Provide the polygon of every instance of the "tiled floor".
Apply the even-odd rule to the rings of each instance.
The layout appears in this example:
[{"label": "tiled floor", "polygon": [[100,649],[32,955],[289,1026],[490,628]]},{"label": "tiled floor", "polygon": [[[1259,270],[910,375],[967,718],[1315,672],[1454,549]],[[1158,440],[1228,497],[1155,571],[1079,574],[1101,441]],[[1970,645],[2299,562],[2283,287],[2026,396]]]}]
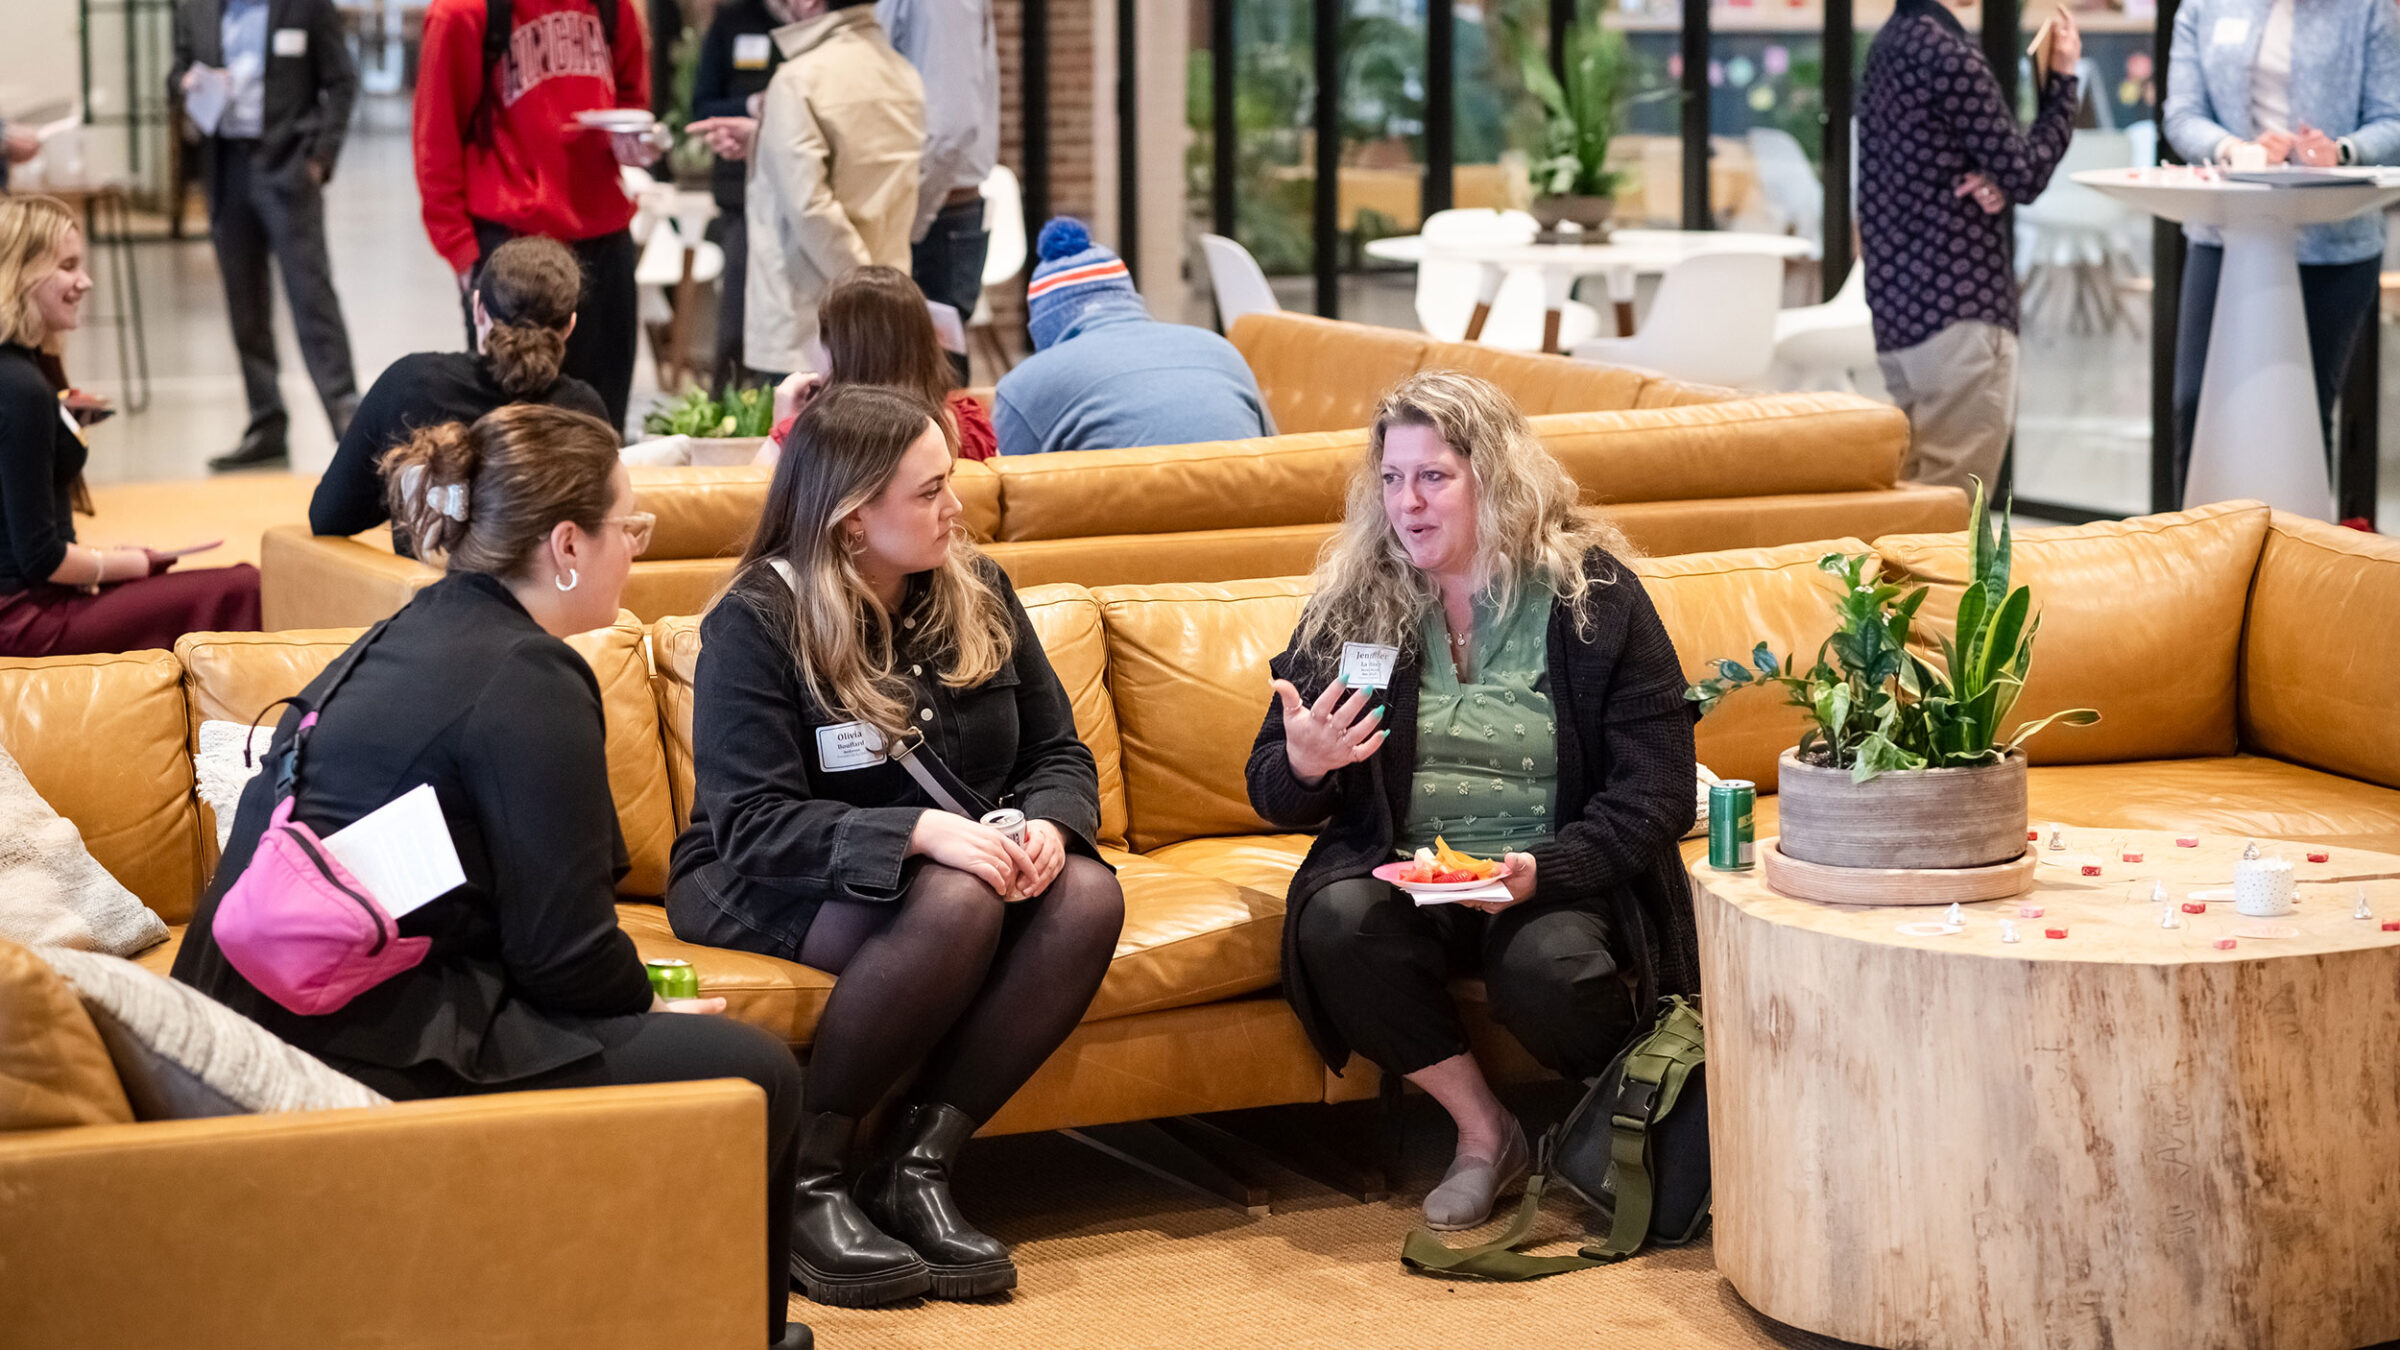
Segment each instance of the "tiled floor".
[{"label": "tiled floor", "polygon": [[[405,97],[367,97],[328,200],[330,241],[362,391],[391,360],[412,350],[455,348],[461,341],[455,287],[422,233],[410,160]],[[2131,514],[2147,507],[2149,407],[2147,338],[2123,328],[2109,335],[2071,334],[2061,313],[2030,315],[2023,343],[2017,490],[2021,496]],[[192,479],[206,475],[205,460],[235,444],[247,418],[211,252],[203,237],[179,243],[145,242],[135,249],[144,295],[155,401],[146,412],[124,414],[96,431],[91,476],[101,482]],[[333,444],[279,303],[276,320],[296,471],[315,473],[328,459]],[[1345,277],[1341,313],[1349,319],[1414,328],[1411,275],[1404,271]],[[2400,329],[2387,328],[2384,354],[2383,521],[2400,529]],[[71,340],[67,360],[79,382],[124,400],[110,331],[91,327]],[[1287,306],[1312,309],[1313,285],[1304,276],[1275,282]],[[646,352],[636,371],[635,417],[657,391]],[[1208,322],[1206,289],[1196,287],[1188,321]]]}]

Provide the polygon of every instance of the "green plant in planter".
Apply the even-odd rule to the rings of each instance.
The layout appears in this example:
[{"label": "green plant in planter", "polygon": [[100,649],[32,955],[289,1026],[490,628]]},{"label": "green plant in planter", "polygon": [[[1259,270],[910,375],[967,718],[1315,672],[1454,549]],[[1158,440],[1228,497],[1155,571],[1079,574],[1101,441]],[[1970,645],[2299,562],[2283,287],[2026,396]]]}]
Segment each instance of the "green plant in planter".
[{"label": "green plant in planter", "polygon": [[651,435],[684,435],[696,437],[762,437],[769,433],[774,419],[772,390],[762,385],[729,391],[722,403],[703,390],[695,389],[674,400],[656,406],[644,416],[644,430]]},{"label": "green plant in planter", "polygon": [[1545,118],[1541,138],[1531,160],[1532,183],[1537,195],[1612,196],[1622,175],[1607,167],[1608,152],[1633,67],[1623,36],[1593,23],[1571,29],[1565,50],[1563,80],[1553,73],[1542,52],[1529,43],[1520,48],[1519,78],[1541,103]]},{"label": "green plant in planter", "polygon": [[1692,684],[1685,695],[1705,713],[1732,690],[1753,684],[1778,683],[1810,719],[1795,752],[1805,764],[1850,769],[1854,783],[1894,771],[1997,763],[2053,722],[2082,726],[2099,721],[2097,711],[2076,708],[2018,726],[2003,745],[1999,732],[2022,689],[2039,623],[2027,587],[2010,588],[2011,534],[2005,518],[1994,531],[1982,485],[1978,479],[1971,518],[1971,578],[1959,602],[1954,636],[1939,639],[1943,663],[1939,669],[1910,649],[1911,630],[1929,589],[1906,589],[1879,577],[1872,554],[1827,554],[1818,565],[1845,583],[1835,608],[1840,623],[1804,673],[1789,654],[1780,659],[1761,641],[1747,661],[1719,659],[1716,676]]}]

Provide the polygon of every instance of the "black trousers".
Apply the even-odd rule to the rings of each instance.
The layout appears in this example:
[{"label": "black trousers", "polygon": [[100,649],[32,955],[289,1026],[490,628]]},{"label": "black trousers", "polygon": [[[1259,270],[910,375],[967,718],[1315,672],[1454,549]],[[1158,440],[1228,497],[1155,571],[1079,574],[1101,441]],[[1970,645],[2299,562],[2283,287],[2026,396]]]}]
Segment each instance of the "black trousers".
[{"label": "black trousers", "polygon": [[[971,320],[982,291],[982,274],[988,251],[990,233],[983,228],[984,203],[979,199],[943,207],[931,222],[926,237],[911,245],[911,275],[928,300],[948,304],[956,310],[962,325]],[[961,387],[969,381],[968,359],[964,353],[947,353]]]},{"label": "black trousers", "polygon": [[345,430],[359,399],[346,327],[333,281],[325,234],[322,188],[310,177],[305,156],[271,172],[258,161],[256,140],[217,139],[211,143],[207,185],[212,243],[219,268],[250,415],[243,444],[284,445],[290,419],[279,389],[279,366],[272,321],[272,265],[280,271],[300,351],[337,440]]},{"label": "black trousers", "polygon": [[1634,1006],[1607,919],[1592,909],[1566,902],[1524,902],[1491,915],[1456,905],[1417,906],[1393,886],[1369,877],[1331,883],[1308,897],[1298,915],[1298,953],[1318,1000],[1352,1048],[1391,1074],[1414,1073],[1469,1050],[1465,1032],[1445,983],[1451,975],[1480,967],[1494,1015],[1542,1064],[1575,1080],[1601,1074],[1634,1029]]},{"label": "black trousers", "polygon": [[[401,1070],[327,1057],[335,1067],[391,1098],[402,1100],[521,1091],[735,1078],[756,1082],[767,1094],[767,1343],[780,1341],[787,1325],[788,1255],[803,1077],[791,1050],[769,1032],[716,1015],[655,1013],[596,1020],[588,1024],[605,1044],[599,1054],[528,1078],[497,1084],[470,1083],[440,1064],[425,1063]],[[709,1216],[694,1216],[694,1222],[710,1222]]]},{"label": "black trousers", "polygon": [[[578,304],[576,329],[568,338],[562,371],[589,383],[599,395],[619,436],[624,434],[639,335],[638,302],[635,274],[638,252],[627,229],[567,243],[577,256],[583,275],[583,292]],[[478,244],[478,269],[494,250],[517,235],[506,227],[479,218],[472,221]],[[474,350],[472,296],[464,300],[469,350]]]},{"label": "black trousers", "polygon": [[725,210],[715,221],[724,261],[720,284],[715,356],[715,383],[719,392],[742,385],[745,367],[742,362],[747,256],[747,227],[744,212],[738,208]]},{"label": "black trousers", "polygon": [[[2306,328],[2310,345],[2321,432],[2330,458],[2333,450],[2331,415],[2360,334],[2376,309],[2380,290],[2380,257],[2339,264],[2302,264],[2299,269]],[[2179,505],[2185,487],[2223,257],[2222,247],[2194,243],[2187,249],[2178,321],[2174,389],[2175,433],[2175,493]]]}]

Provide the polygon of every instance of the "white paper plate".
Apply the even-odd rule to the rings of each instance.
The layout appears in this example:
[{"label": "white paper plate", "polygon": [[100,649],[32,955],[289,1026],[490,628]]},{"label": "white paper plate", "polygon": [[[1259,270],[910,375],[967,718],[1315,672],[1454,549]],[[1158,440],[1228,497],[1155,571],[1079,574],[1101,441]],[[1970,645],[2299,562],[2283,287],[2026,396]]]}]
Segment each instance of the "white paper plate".
[{"label": "white paper plate", "polygon": [[655,117],[644,109],[600,109],[579,112],[574,115],[576,123],[591,129],[619,133],[637,134],[649,131],[655,123]]}]

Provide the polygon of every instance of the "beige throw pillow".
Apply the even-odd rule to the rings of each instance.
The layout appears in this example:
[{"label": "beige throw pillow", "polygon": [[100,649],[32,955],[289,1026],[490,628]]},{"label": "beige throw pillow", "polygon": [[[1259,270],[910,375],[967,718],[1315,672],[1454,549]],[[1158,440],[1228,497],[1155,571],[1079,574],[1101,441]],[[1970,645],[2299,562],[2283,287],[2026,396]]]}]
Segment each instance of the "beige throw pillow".
[{"label": "beige throw pillow", "polygon": [[137,1120],[381,1106],[390,1100],[331,1068],[197,990],[115,957],[54,947],[37,953],[75,987],[110,1053]]},{"label": "beige throw pillow", "polygon": [[32,786],[15,760],[0,750],[0,937],[29,946],[62,946],[129,956],[166,940],[167,925],[92,857],[75,825],[54,811]]}]

